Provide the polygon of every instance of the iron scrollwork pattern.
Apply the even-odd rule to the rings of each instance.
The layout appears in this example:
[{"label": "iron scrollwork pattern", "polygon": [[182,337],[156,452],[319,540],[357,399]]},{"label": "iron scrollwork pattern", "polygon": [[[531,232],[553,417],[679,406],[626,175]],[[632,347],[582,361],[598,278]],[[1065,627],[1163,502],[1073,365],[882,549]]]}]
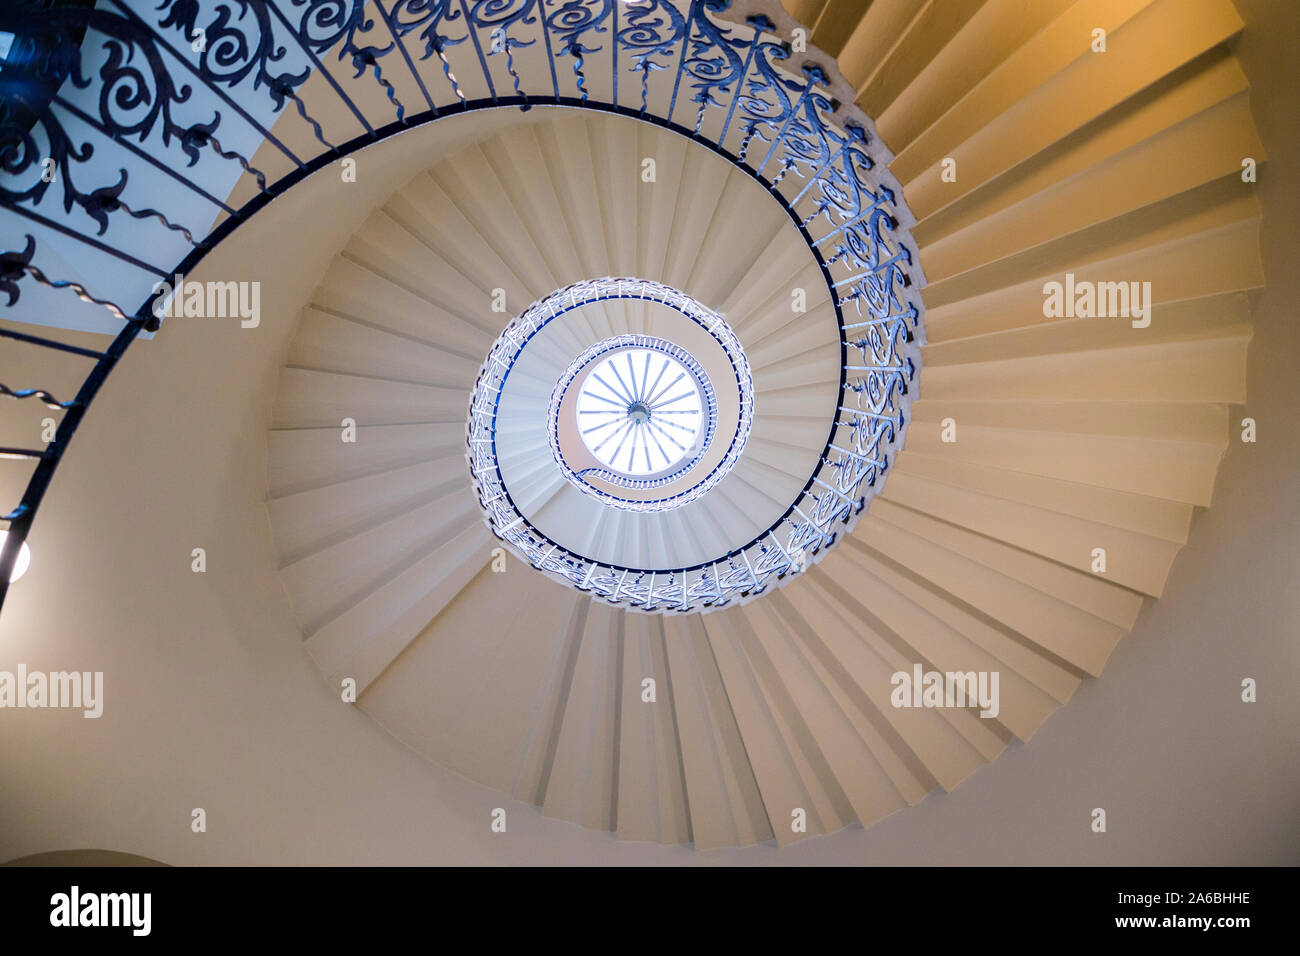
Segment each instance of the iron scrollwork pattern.
[{"label": "iron scrollwork pattern", "polygon": [[[752,596],[805,567],[850,527],[878,489],[905,434],[908,406],[915,396],[922,331],[921,276],[907,233],[901,188],[877,157],[870,122],[829,93],[830,66],[799,57],[780,34],[792,23],[775,0],[741,24],[725,19],[731,0],[175,0],[11,0],[0,8],[0,31],[12,36],[0,83],[0,204],[5,210],[0,292],[12,301],[23,277],[105,306],[122,325],[118,339],[96,357],[72,423],[137,333],[154,328],[150,288],[156,279],[193,270],[208,252],[273,199],[323,165],[406,129],[466,110],[551,104],[613,112],[661,125],[713,149],[760,182],[788,211],[819,262],[842,329],[843,378],[839,411],[814,474],[778,525],[717,563],[672,573],[600,568],[525,535],[503,513],[491,522],[531,563],[617,605],[680,611],[723,605]],[[119,308],[89,286],[58,277],[69,243],[106,257],[140,288],[137,311]],[[9,512],[11,545],[0,558],[0,600],[10,551],[17,547],[72,430],[68,428],[43,456],[20,510]],[[201,174],[210,167],[252,181],[257,191],[246,203]],[[277,134],[290,103],[288,122],[310,124],[314,146]],[[201,206],[174,207],[154,185],[157,176]],[[38,347],[63,348],[56,340],[18,333],[8,336]],[[171,248],[181,248],[180,262],[152,260]],[[36,232],[35,261],[24,238]],[[360,95],[367,85],[383,95]]]}]

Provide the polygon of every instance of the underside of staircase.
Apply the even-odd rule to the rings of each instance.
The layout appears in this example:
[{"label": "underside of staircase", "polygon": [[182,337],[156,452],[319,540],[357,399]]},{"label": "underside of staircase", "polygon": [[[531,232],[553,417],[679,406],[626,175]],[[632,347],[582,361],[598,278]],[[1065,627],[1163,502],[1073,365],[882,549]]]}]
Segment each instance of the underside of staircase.
[{"label": "underside of staircase", "polygon": [[[1243,24],[1231,0],[515,0],[502,4],[340,3],[338,21],[282,4],[242,4],[263,37],[292,37],[283,77],[209,69],[188,30],[222,23],[219,4],[108,2],[88,16],[130,50],[167,50],[182,84],[150,71],[153,93],[129,105],[155,114],[147,130],[113,126],[93,103],[102,89],[59,76],[59,115],[104,133],[88,192],[90,152],[66,159],[58,183],[6,202],[0,284],[21,322],[118,334],[111,348],[63,350],[95,364],[73,402],[25,389],[60,425],[45,449],[19,450],[37,470],[0,561],[14,560],[54,467],[103,379],[133,339],[169,330],[133,307],[176,262],[197,267],[251,215],[275,216],[277,195],[311,176],[338,178],[339,203],[373,151],[406,149],[408,123],[457,137],[372,212],[330,263],[304,308],[281,368],[268,439],[266,503],[286,599],[325,683],[423,758],[555,817],[631,840],[709,848],[791,842],[875,821],[953,787],[1039,728],[1106,660],[1164,586],[1198,510],[1207,507],[1245,395],[1252,297],[1263,285],[1254,171],[1267,162],[1234,46]],[[575,357],[620,336],[689,337],[681,318],[623,298],[563,315],[528,342],[493,420],[493,458],[519,519],[552,547],[530,552],[501,525],[477,468],[475,412],[497,344],[531,305],[581,282],[623,277],[677,289],[723,319],[743,349],[753,387],[753,424],[731,469],[709,491],[673,510],[608,507],[564,473],[548,433],[548,407]],[[896,676],[921,672],[999,675],[997,708],[898,706]],[[1145,320],[1060,316],[1045,305],[1053,283],[1147,289]],[[802,526],[815,495],[833,504],[835,528],[761,582],[745,549]],[[847,451],[865,415],[850,403],[857,356],[894,376],[884,444]],[[80,73],[124,82],[157,63],[87,43]],[[625,584],[680,574],[677,599],[629,602]],[[863,486],[836,487],[832,470],[877,454]],[[749,570],[754,586],[722,596],[722,569]],[[586,577],[555,573],[554,553],[593,562]],[[596,594],[596,562],[619,583]]]},{"label": "underside of staircase", "polygon": [[[799,578],[743,606],[672,616],[610,607],[547,579],[504,551],[485,527],[463,466],[465,405],[482,357],[500,329],[481,304],[502,287],[512,312],[572,280],[638,274],[688,291],[732,321],[754,365],[757,392],[754,442],[734,476],[692,521],[671,512],[639,539],[613,510],[592,516],[546,460],[545,435],[535,435],[531,510],[581,530],[575,546],[634,555],[674,539],[708,548],[746,529],[746,517],[781,504],[806,477],[807,432],[821,433],[838,371],[823,355],[838,335],[808,251],[784,240],[789,223],[747,178],[673,133],[613,118],[530,115],[503,133],[466,149],[399,189],[341,251],[306,310],[282,379],[271,440],[269,503],[287,589],[311,653],[332,685],[356,678],[361,709],[428,759],[562,818],[628,838],[709,847],[790,841],[873,821],[959,783],[1015,739],[1026,740],[1105,660],[1163,584],[1198,507],[1208,506],[1234,405],[1243,401],[1250,290],[1261,285],[1257,203],[1241,176],[1243,157],[1265,160],[1250,117],[1246,81],[1230,50],[1241,21],[1227,0],[935,3],[789,0],[787,7],[838,64],[893,155],[927,282],[922,374],[905,446],[854,532]],[[1120,318],[1047,318],[1043,286],[1069,272],[1079,281],[1150,281],[1154,321],[1141,329]],[[1000,673],[1001,712],[893,707],[891,674],[923,670]],[[644,327],[634,310],[613,309],[571,347]],[[789,313],[793,286],[814,292],[806,317]],[[642,156],[657,158],[658,184],[636,183]],[[359,423],[357,445],[339,443],[338,424],[347,415]],[[1106,30],[1106,52],[1091,52],[1093,28]]]}]

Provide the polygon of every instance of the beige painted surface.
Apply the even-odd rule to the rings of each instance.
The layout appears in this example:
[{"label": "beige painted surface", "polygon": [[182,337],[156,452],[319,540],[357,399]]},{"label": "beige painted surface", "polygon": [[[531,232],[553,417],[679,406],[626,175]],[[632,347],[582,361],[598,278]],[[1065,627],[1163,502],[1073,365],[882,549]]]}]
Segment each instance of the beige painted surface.
[{"label": "beige painted surface", "polygon": [[[319,247],[292,250],[281,264],[297,281],[279,286],[263,260],[265,318],[259,331],[177,323],[130,353],[87,419],[35,528],[33,570],[13,591],[0,624],[0,666],[106,671],[106,716],[95,722],[67,712],[9,711],[0,718],[0,859],[87,845],[125,851],[172,863],[656,862],[751,863],[875,862],[1294,863],[1300,857],[1298,744],[1298,616],[1293,584],[1300,532],[1292,502],[1297,493],[1296,323],[1300,148],[1293,119],[1295,14],[1272,3],[1241,3],[1247,27],[1238,51],[1252,85],[1254,115],[1271,158],[1259,183],[1266,289],[1256,295],[1246,413],[1260,421],[1261,443],[1246,447],[1231,439],[1210,512],[1197,516],[1159,603],[1147,606],[1099,680],[1084,681],[1066,709],[950,794],[932,797],[864,832],[845,832],[778,851],[768,847],[710,853],[616,841],[613,835],[577,829],[424,763],[322,686],[279,591],[263,504],[272,389],[296,308],[362,213],[432,157],[415,133],[376,182],[344,188],[373,191],[335,209],[328,204],[338,185],[320,178],[277,202],[278,210],[308,225]],[[774,621],[799,611],[794,591],[745,612],[713,650],[724,675],[747,653],[760,665],[747,704],[754,714],[771,707],[771,734],[789,734],[773,673],[808,682],[820,664],[812,634],[774,630]],[[753,783],[736,778],[733,762],[709,755],[725,805],[700,801],[724,843],[766,838],[754,820]],[[809,792],[820,827],[831,830],[850,813],[887,810],[880,795],[846,783],[842,790]],[[268,215],[208,261],[209,275],[254,275],[234,261],[272,243],[276,220]],[[630,836],[675,833],[674,810],[619,802]],[[732,731],[715,717],[707,668],[682,712],[713,722],[717,753],[731,753]],[[822,752],[829,767],[869,742],[836,738],[830,712],[808,714],[835,743]],[[920,767],[881,766],[911,803],[931,785]],[[490,834],[488,813],[498,805],[510,810],[508,834]],[[1112,832],[1090,834],[1088,811],[1106,806]],[[1242,676],[1260,680],[1260,703],[1239,703]],[[190,573],[189,550],[208,548],[208,574]],[[189,833],[190,809],[208,811],[209,833]],[[698,635],[667,653],[701,656]],[[557,617],[549,628],[561,642],[575,624]],[[968,745],[990,756],[999,746],[971,734]],[[596,802],[589,823],[607,824]],[[728,821],[726,806],[750,809]],[[574,666],[610,667],[593,657]]]}]

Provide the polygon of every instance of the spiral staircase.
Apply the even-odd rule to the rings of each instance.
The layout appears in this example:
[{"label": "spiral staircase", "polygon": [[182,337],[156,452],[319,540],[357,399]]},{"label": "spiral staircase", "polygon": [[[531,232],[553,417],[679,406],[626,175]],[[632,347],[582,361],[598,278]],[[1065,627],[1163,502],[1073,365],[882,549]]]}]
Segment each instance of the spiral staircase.
[{"label": "spiral staircase", "polygon": [[[427,759],[563,819],[640,840],[708,848],[796,840],[875,820],[956,785],[1016,740],[1027,740],[1088,676],[1096,677],[1149,598],[1158,598],[1197,508],[1208,506],[1234,406],[1244,402],[1250,290],[1261,286],[1257,206],[1242,160],[1265,161],[1231,44],[1242,23],[1229,0],[820,0],[539,4],[528,0],[487,15],[444,5],[420,21],[412,4],[364,5],[392,43],[383,53],[355,14],[337,59],[304,41],[306,78],[270,88],[288,108],[261,116],[222,76],[199,74],[248,114],[238,173],[229,172],[230,143],[202,151],[203,191],[223,197],[207,243],[229,241],[239,223],[306,175],[338,175],[339,158],[457,110],[498,109],[495,125],[397,190],[361,226],[320,278],[284,362],[269,435],[267,502],[285,589],[310,654],[333,689],[355,681],[357,707]],[[531,304],[603,276],[663,284],[714,311],[734,331],[752,374],[753,424],[728,474],[685,506],[655,511],[610,505],[566,476],[548,436],[548,405],[575,356],[618,336],[690,337],[680,314],[634,298],[610,298],[560,316],[530,338],[507,379],[491,379],[493,351]],[[67,292],[52,264],[91,295],[105,250],[79,241],[93,203],[6,198],[6,277],[43,296]],[[1153,321],[1046,317],[1043,285],[1070,273],[1078,282],[1150,281]],[[999,711],[893,707],[891,674],[927,670],[1000,673]],[[745,81],[685,66],[712,42],[729,47]],[[133,212],[114,248],[144,261],[160,247]],[[210,17],[165,7],[138,14],[164,36]],[[147,301],[108,350],[110,360],[152,325]],[[90,380],[53,444],[59,456],[99,383]],[[845,215],[841,153],[869,187]],[[154,276],[116,278],[114,295],[144,299]],[[300,3],[249,6],[286,27]],[[477,432],[476,402],[486,395],[496,415]],[[860,208],[866,194],[888,213],[883,223]],[[185,272],[203,256],[177,245]],[[25,534],[35,507],[9,518]],[[867,251],[845,234],[862,222]],[[36,257],[16,239],[36,232]],[[486,469],[474,442],[492,442]],[[357,76],[336,70],[349,51]]]}]

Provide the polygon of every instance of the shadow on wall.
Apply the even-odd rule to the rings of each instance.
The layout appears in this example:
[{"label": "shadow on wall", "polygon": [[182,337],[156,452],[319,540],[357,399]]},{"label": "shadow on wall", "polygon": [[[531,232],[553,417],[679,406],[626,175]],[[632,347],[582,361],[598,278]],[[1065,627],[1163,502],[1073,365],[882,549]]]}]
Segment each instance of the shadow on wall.
[{"label": "shadow on wall", "polygon": [[0,864],[7,867],[160,867],[169,865],[153,859],[133,854],[114,851],[93,849],[76,849],[49,852],[30,855],[14,859]]}]

